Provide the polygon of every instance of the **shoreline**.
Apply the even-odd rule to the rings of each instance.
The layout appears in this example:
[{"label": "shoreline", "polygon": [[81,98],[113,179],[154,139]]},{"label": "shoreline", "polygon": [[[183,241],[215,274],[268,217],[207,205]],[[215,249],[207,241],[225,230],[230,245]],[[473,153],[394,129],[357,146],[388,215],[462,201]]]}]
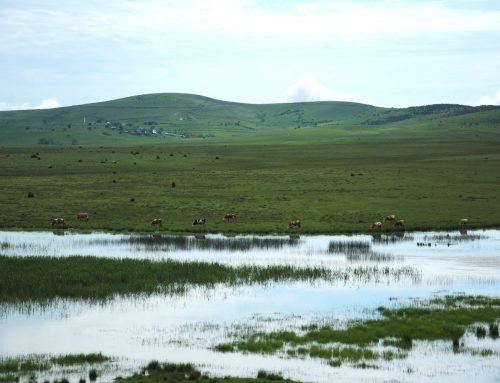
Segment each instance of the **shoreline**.
[{"label": "shoreline", "polygon": [[11,232],[32,232],[36,233],[49,232],[64,234],[94,234],[98,233],[102,234],[157,235],[182,236],[211,235],[222,235],[227,237],[246,236],[291,236],[291,237],[303,235],[311,236],[320,235],[331,235],[329,236],[344,235],[351,236],[358,235],[393,235],[410,234],[420,232],[449,232],[453,231],[466,233],[469,231],[500,230],[500,225],[495,225],[491,226],[472,226],[465,228],[440,227],[430,228],[412,227],[411,230],[400,229],[392,230],[341,230],[332,231],[310,230],[300,230],[277,232],[279,231],[215,231],[205,230],[193,231],[175,230],[149,231],[119,228],[90,228],[82,229],[69,227],[63,228],[30,228],[8,227],[0,227],[0,231]]}]

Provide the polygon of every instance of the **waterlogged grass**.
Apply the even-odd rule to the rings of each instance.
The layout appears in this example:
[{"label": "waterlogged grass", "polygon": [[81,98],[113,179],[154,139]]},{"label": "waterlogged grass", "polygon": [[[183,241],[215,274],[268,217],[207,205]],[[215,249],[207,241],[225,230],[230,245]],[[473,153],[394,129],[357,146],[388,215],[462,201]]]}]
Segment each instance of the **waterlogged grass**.
[{"label": "waterlogged grass", "polygon": [[417,279],[421,276],[414,268],[397,268],[370,266],[333,270],[322,268],[295,268],[291,266],[269,266],[265,267],[251,266],[230,267],[215,263],[193,262],[183,262],[168,260],[157,262],[129,259],[110,259],[94,257],[66,257],[62,258],[40,257],[12,257],[0,256],[0,301],[9,302],[44,300],[58,297],[99,299],[109,297],[115,294],[164,293],[183,293],[191,286],[203,286],[210,287],[220,283],[232,285],[258,283],[265,283],[296,280],[306,281],[319,280],[341,280],[347,282],[351,280],[372,280],[409,278]]},{"label": "waterlogged grass", "polygon": [[[389,360],[406,357],[406,350],[411,349],[413,340],[450,340],[456,346],[467,329],[477,322],[490,323],[489,327],[494,329],[500,319],[500,299],[480,296],[449,296],[444,298],[438,298],[423,302],[416,306],[392,309],[381,307],[376,310],[383,318],[356,322],[344,329],[337,329],[330,326],[319,327],[314,325],[304,327],[301,334],[291,331],[277,331],[269,333],[257,332],[234,342],[217,345],[215,349],[222,352],[238,351],[270,354],[286,349],[289,356],[307,355],[328,360],[357,362],[361,360],[373,360],[380,359]],[[396,347],[399,351],[395,352],[390,350],[379,352],[372,351],[368,347],[381,343],[385,346]],[[334,343],[345,345],[333,347],[322,346]],[[478,354],[487,356],[488,351]],[[493,329],[491,336],[495,338]]]},{"label": "waterlogged grass", "polygon": [[91,353],[89,354],[68,354],[55,356],[43,355],[31,355],[7,358],[0,359],[0,374],[9,373],[23,373],[37,371],[45,371],[49,370],[56,365],[77,365],[103,363],[111,360],[111,358],[100,353]]},{"label": "waterlogged grass", "polygon": [[100,353],[92,353],[88,354],[69,354],[52,357],[50,359],[51,364],[63,365],[68,365],[89,364],[93,364],[106,362],[111,361],[111,358]]},{"label": "waterlogged grass", "polygon": [[6,358],[0,359],[0,373],[21,373],[35,371],[45,371],[50,369],[51,365],[47,358],[43,356],[37,355],[31,355],[27,357],[18,357]]},{"label": "waterlogged grass", "polygon": [[294,383],[293,381],[283,378],[281,375],[264,371],[259,371],[256,378],[227,377],[219,378],[211,377],[199,371],[191,364],[173,364],[169,363],[161,364],[157,361],[153,361],[140,372],[127,378],[117,377],[114,382],[142,383],[186,383],[190,382],[207,383],[215,383],[219,382],[230,383],[269,383],[278,381]]},{"label": "waterlogged grass", "polygon": [[[36,354],[0,359],[0,383],[19,382],[21,377],[25,377],[26,375],[30,375],[29,382],[37,382],[34,372],[39,372],[50,373],[50,370],[59,366],[69,366],[95,364],[109,362],[111,358],[100,353],[91,353],[89,354],[68,354],[53,356]],[[62,377],[61,382],[68,381]],[[53,381],[58,383],[58,380]]]}]

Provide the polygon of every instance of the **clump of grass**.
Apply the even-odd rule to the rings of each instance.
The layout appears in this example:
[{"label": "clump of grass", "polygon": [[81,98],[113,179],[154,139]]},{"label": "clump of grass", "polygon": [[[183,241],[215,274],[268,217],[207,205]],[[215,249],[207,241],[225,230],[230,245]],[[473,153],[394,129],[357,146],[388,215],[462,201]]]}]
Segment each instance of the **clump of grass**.
[{"label": "clump of grass", "polygon": [[412,338],[408,337],[403,337],[405,338],[388,339],[384,339],[383,341],[383,345],[386,346],[392,346],[400,349],[409,350],[413,347],[413,342]]},{"label": "clump of grass", "polygon": [[490,323],[489,326],[489,330],[490,336],[494,338],[498,338],[499,336],[499,328],[498,324],[492,323]]},{"label": "clump of grass", "polygon": [[280,374],[271,372],[267,372],[264,370],[259,370],[257,376],[258,379],[262,379],[274,381],[280,381],[284,380],[283,376]]},{"label": "clump of grass", "polygon": [[328,365],[330,365],[332,367],[340,367],[342,364],[341,360],[335,359],[328,361]]},{"label": "clump of grass", "polygon": [[0,373],[10,373],[34,371],[44,371],[50,369],[50,364],[45,360],[41,357],[37,356],[30,356],[28,357],[20,357],[8,358],[0,359]]},{"label": "clump of grass", "polygon": [[273,372],[267,372],[263,370],[259,371],[256,378],[245,378],[233,377],[213,378],[201,372],[191,364],[160,363],[157,361],[151,361],[141,372],[127,378],[119,377],[115,378],[115,382],[141,383],[155,383],[159,382],[174,383],[188,383],[192,382],[203,383],[270,383],[278,381],[295,383],[288,379],[284,379],[281,374]]},{"label": "clump of grass", "polygon": [[88,354],[70,354],[62,355],[50,358],[50,362],[54,364],[63,365],[68,365],[83,364],[87,363],[90,364],[101,363],[106,362],[111,360],[111,358],[100,353],[92,353]]},{"label": "clump of grass", "polygon": [[0,376],[0,383],[18,383],[20,379],[20,377],[16,375],[11,374],[7,374],[7,375]]},{"label": "clump of grass", "polygon": [[485,328],[482,326],[478,326],[476,329],[476,336],[479,338],[483,338],[485,337],[487,333],[486,328]]},{"label": "clump of grass", "polygon": [[91,369],[89,372],[89,379],[91,382],[96,380],[98,375],[97,370],[95,369]]}]

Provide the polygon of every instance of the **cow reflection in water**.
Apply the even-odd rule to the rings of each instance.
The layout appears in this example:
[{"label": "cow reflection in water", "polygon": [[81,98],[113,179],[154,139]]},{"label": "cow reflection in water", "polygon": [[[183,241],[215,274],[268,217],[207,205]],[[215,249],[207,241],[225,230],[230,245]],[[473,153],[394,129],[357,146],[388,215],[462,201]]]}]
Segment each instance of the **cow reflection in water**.
[{"label": "cow reflection in water", "polygon": [[53,235],[58,236],[63,236],[65,235],[64,231],[53,231]]}]

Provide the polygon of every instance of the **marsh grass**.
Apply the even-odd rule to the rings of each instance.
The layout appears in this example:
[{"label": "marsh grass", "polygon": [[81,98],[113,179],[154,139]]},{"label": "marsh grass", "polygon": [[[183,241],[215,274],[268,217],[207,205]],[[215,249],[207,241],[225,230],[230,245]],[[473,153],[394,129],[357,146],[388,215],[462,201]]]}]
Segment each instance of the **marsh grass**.
[{"label": "marsh grass", "polygon": [[0,374],[12,374],[10,373],[23,374],[38,371],[47,371],[56,366],[95,364],[107,362],[111,361],[111,358],[100,353],[91,353],[89,354],[67,354],[54,356],[35,354],[23,356],[6,358],[0,359]]},{"label": "marsh grass", "polygon": [[139,372],[127,378],[117,377],[114,382],[143,383],[189,383],[193,382],[204,383],[270,383],[279,381],[293,383],[293,381],[284,378],[279,374],[262,370],[258,371],[257,378],[223,377],[211,377],[201,372],[191,364],[159,363],[157,360],[149,363],[147,367],[144,368]]},{"label": "marsh grass", "polygon": [[18,383],[20,379],[21,378],[17,375],[11,374],[8,374],[4,375],[0,375],[0,383]]},{"label": "marsh grass", "polygon": [[79,364],[77,365],[86,364],[93,364],[106,362],[111,361],[111,358],[100,353],[92,353],[88,354],[69,354],[52,357],[50,359],[51,364],[64,365],[72,365]]},{"label": "marsh grass", "polygon": [[23,373],[33,371],[45,371],[50,369],[51,365],[44,356],[32,355],[26,357],[18,357],[6,358],[0,359],[0,373]]},{"label": "marsh grass", "polygon": [[[500,299],[480,296],[450,296],[443,298],[437,298],[421,303],[417,306],[388,309],[380,306],[377,311],[383,318],[363,321],[354,321],[346,329],[338,329],[328,326],[321,327],[314,325],[302,327],[302,334],[287,330],[268,333],[257,332],[230,343],[218,346],[225,351],[240,351],[272,354],[289,346],[289,356],[302,355],[307,352],[311,357],[351,361],[377,359],[389,360],[406,357],[406,351],[412,348],[413,340],[450,340],[455,345],[464,334],[468,327],[480,322],[494,322],[500,318]],[[380,343],[384,346],[396,347],[399,351],[386,350],[378,353],[365,348]],[[320,346],[333,343],[358,346],[331,348]],[[459,350],[459,344],[455,349]]]},{"label": "marsh grass", "polygon": [[185,293],[190,286],[213,287],[217,284],[237,285],[259,283],[263,284],[275,282],[291,281],[338,280],[346,282],[353,281],[375,281],[392,278],[398,280],[403,278],[420,279],[420,274],[412,267],[397,268],[370,266],[343,269],[307,268],[296,268],[292,266],[248,266],[230,267],[215,263],[193,262],[182,262],[170,260],[155,262],[146,260],[101,258],[95,257],[80,257],[76,256],[59,258],[45,257],[14,257],[0,256],[0,302],[24,302],[48,300],[58,297],[67,298],[105,299],[117,294],[178,294]]}]

